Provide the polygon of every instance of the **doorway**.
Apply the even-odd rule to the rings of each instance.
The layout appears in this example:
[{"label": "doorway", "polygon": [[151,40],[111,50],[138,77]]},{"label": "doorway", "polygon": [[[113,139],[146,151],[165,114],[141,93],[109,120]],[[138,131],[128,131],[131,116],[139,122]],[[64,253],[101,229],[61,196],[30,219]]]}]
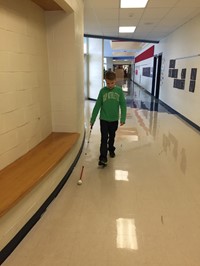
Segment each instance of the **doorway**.
[{"label": "doorway", "polygon": [[154,55],[153,70],[153,75],[152,84],[152,88],[151,93],[153,97],[154,95],[156,99],[159,99],[160,87],[161,72],[162,60],[162,54],[160,54],[155,56]]}]

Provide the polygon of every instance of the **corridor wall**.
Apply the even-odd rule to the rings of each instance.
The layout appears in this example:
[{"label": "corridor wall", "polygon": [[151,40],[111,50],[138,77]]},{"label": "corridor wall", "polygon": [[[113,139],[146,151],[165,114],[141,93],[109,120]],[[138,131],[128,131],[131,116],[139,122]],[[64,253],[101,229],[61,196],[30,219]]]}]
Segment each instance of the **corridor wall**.
[{"label": "corridor wall", "polygon": [[[84,109],[83,70],[84,51],[83,38],[83,13],[76,11],[66,15],[64,11],[45,12],[47,31],[48,56],[49,66],[50,86],[51,98],[52,120],[52,127],[54,132],[80,132],[83,130],[84,118],[84,114],[83,109]],[[81,8],[83,10],[82,5]]]},{"label": "corridor wall", "polygon": [[30,0],[23,0],[13,1],[1,0],[0,5],[0,121],[0,170],[14,161],[33,148],[53,131],[66,132],[76,132],[80,134],[79,140],[74,147],[52,172],[51,172],[24,198],[13,208],[0,218],[0,251],[4,248],[31,218],[63,179],[68,170],[72,165],[80,151],[84,136],[83,58],[83,0],[57,0],[65,10],[61,11],[46,11]]},{"label": "corridor wall", "polygon": [[[200,114],[199,110],[200,102],[200,37],[198,33],[200,25],[200,15],[199,15],[187,23],[171,34],[165,39],[161,40],[159,44],[155,46],[155,54],[162,53],[163,57],[162,64],[161,77],[162,75],[160,94],[160,99],[172,108],[197,125],[200,126]],[[194,92],[190,91],[190,81],[192,80],[191,75],[192,69],[196,69],[195,82],[195,87]],[[175,78],[171,77],[169,72],[170,70],[170,60],[175,60],[174,70],[176,71]],[[184,80],[184,86],[178,89],[175,83],[175,79],[180,80]],[[183,70],[185,70],[185,77],[183,77]]]},{"label": "corridor wall", "polygon": [[0,170],[32,148],[48,135],[52,130],[51,113],[50,94],[46,35],[45,37],[46,28],[45,24],[44,11],[36,5],[30,1],[8,1],[4,0],[0,4],[0,99]]},{"label": "corridor wall", "polygon": [[[199,113],[200,97],[200,37],[198,33],[200,25],[200,15],[199,15],[182,26],[165,38],[161,40],[158,44],[155,44],[154,56],[162,54],[160,89],[159,99],[187,119],[199,127],[200,125],[200,113]],[[141,80],[137,79],[137,74],[135,77],[139,85],[143,86],[147,91],[151,91],[148,86],[151,86],[151,78],[149,78],[149,83],[146,82],[146,77],[141,74]],[[136,70],[142,68],[145,61],[142,61],[135,64]],[[149,67],[153,67],[153,59],[152,62],[147,62]],[[142,51],[143,53],[147,48]]]}]

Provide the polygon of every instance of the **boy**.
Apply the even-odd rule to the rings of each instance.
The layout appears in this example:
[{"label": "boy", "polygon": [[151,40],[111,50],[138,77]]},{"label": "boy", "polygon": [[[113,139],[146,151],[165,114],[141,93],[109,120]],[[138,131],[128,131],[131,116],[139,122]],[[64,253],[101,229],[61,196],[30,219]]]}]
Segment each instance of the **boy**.
[{"label": "boy", "polygon": [[100,109],[100,121],[101,141],[100,148],[99,165],[105,166],[107,163],[107,157],[108,149],[111,158],[115,158],[115,149],[114,145],[115,139],[115,134],[118,127],[119,113],[119,109],[121,110],[120,123],[121,126],[125,124],[126,116],[126,103],[123,91],[122,91],[121,87],[116,86],[116,75],[113,71],[109,71],[105,73],[106,84],[107,86],[102,88],[99,93],[98,97],[91,116],[90,122],[91,128],[95,122],[97,116]]}]

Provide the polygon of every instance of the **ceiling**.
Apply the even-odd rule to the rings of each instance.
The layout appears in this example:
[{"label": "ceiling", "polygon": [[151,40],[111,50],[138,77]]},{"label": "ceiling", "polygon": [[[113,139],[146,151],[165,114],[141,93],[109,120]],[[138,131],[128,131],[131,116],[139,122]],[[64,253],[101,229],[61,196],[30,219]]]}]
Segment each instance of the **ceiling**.
[{"label": "ceiling", "polygon": [[[120,9],[120,0],[84,0],[84,32],[85,36],[98,37],[115,41],[110,42],[111,46],[112,56],[121,57],[134,56],[139,51],[148,43],[157,43],[168,35],[200,13],[200,0],[149,0],[145,8],[135,8],[137,9],[130,8]],[[62,6],[61,3],[66,3],[65,1],[59,0],[31,0],[47,11],[59,10],[63,9],[68,12],[72,11],[70,7],[66,4]],[[136,29],[134,33],[119,33],[119,26],[136,26]]]},{"label": "ceiling", "polygon": [[[127,39],[128,41],[132,40],[137,42],[137,47],[133,47],[132,51],[138,50],[140,48],[147,42],[157,43],[181,26],[199,14],[200,14],[200,0],[149,0],[145,8],[139,8],[135,9],[131,8],[125,9],[120,9],[120,0],[84,0],[84,32],[85,36],[100,36],[109,39],[120,39],[122,40]],[[134,33],[119,33],[119,26],[136,26],[136,29]],[[123,47],[123,42],[120,43]]]}]

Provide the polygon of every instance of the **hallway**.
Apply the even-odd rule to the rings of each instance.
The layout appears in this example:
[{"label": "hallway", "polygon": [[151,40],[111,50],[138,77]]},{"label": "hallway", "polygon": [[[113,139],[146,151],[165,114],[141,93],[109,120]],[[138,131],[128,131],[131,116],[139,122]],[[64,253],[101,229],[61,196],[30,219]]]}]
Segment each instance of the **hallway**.
[{"label": "hallway", "polygon": [[[199,266],[200,256],[199,250],[200,242],[200,181],[199,177],[200,137],[199,132],[177,116],[171,113],[140,88],[130,83],[124,83],[123,88],[126,95],[128,108],[126,124],[118,129],[116,140],[116,157],[108,159],[108,166],[103,169],[98,167],[99,146],[100,136],[98,118],[94,126],[89,143],[87,143],[89,128],[89,118],[95,102],[87,101],[85,110],[86,122],[86,139],[82,154],[68,181],[57,197],[34,227],[3,264],[5,266],[160,266]],[[76,185],[83,165],[84,167],[82,186]]]}]

